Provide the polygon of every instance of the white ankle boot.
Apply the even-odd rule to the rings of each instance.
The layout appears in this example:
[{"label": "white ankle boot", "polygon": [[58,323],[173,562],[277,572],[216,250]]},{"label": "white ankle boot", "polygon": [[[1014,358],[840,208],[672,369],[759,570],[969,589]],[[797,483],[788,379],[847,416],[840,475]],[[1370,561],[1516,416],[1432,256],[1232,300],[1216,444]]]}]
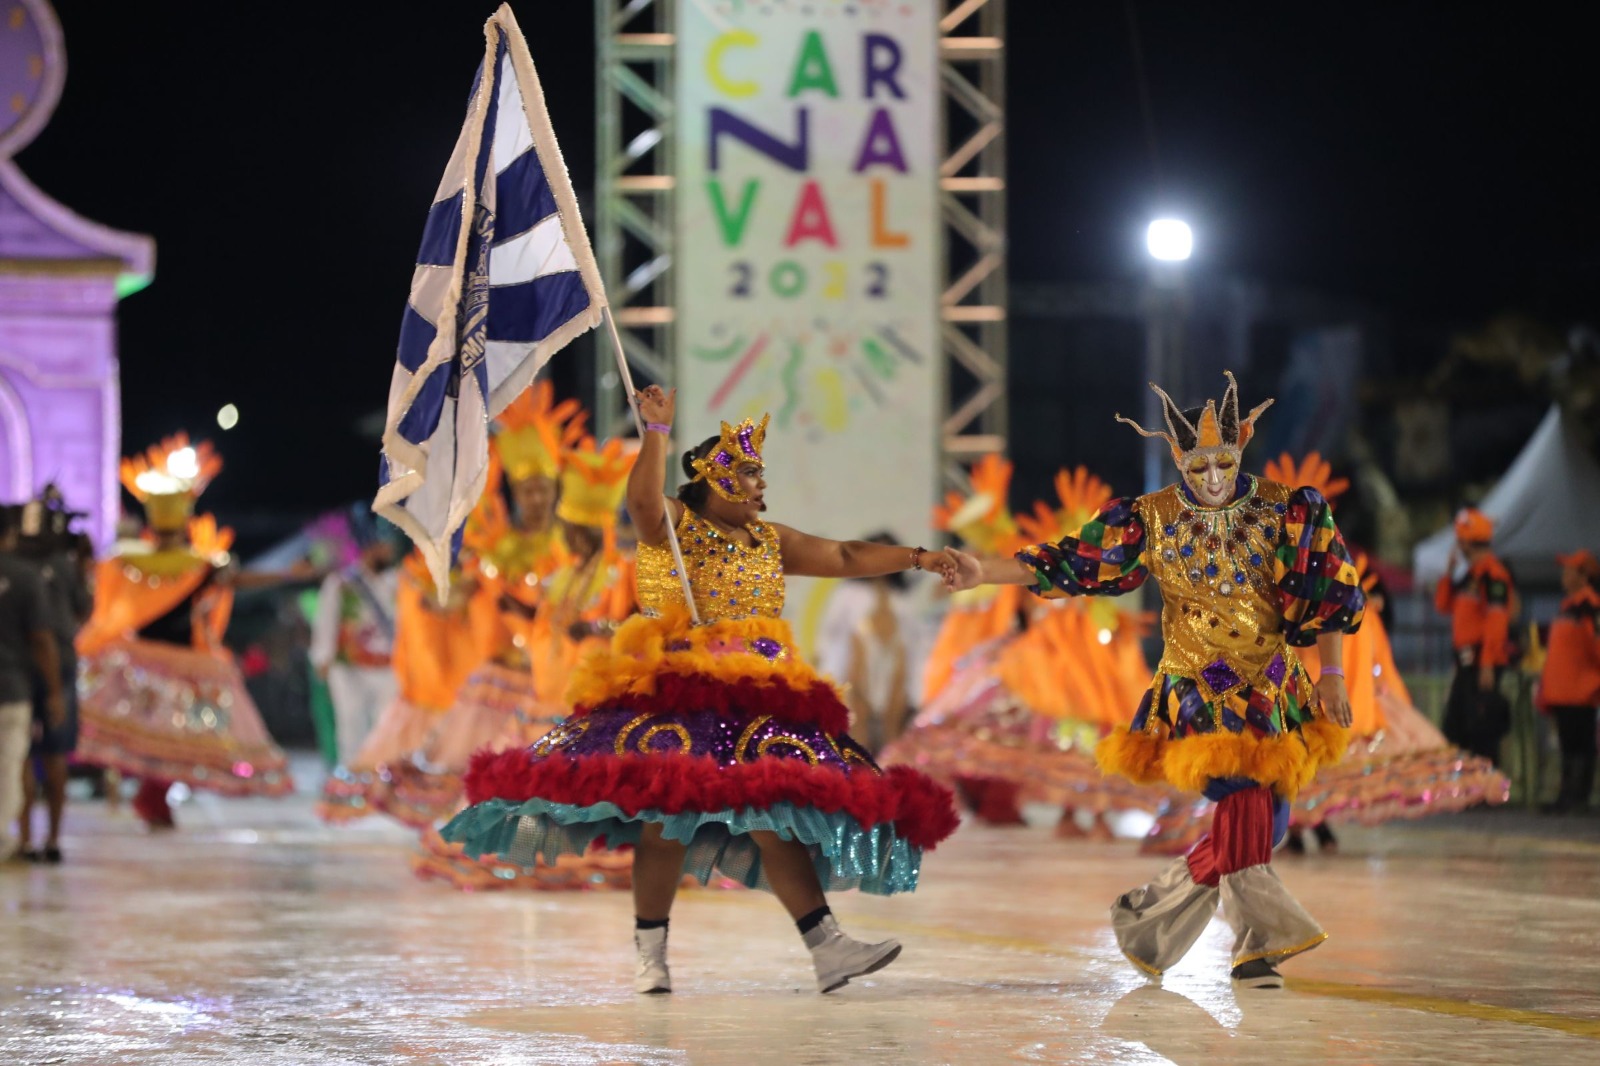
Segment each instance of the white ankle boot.
[{"label": "white ankle boot", "polygon": [[853,978],[876,972],[893,962],[901,951],[900,942],[893,940],[872,944],[857,941],[843,934],[834,916],[830,914],[824,917],[821,923],[804,935],[804,942],[812,953],[816,972],[819,992],[827,993],[844,986]]},{"label": "white ankle boot", "polygon": [[671,981],[666,959],[668,930],[664,928],[635,930],[635,940],[638,955],[635,982],[635,992],[642,994],[662,994],[671,992]]}]

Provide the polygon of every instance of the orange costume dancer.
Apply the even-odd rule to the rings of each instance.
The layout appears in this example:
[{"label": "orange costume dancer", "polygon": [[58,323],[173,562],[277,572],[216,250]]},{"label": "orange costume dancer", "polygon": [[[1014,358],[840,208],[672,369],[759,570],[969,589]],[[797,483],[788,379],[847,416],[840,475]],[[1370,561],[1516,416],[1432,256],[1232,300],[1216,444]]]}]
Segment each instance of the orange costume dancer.
[{"label": "orange costume dancer", "polygon": [[284,755],[271,738],[222,639],[231,614],[235,576],[229,552],[233,532],[218,528],[212,516],[191,517],[195,500],[223,465],[207,443],[192,445],[180,434],[121,464],[122,483],[145,509],[149,535],[141,551],[126,551],[98,564],[93,614],[76,642],[82,659],[82,736],[78,758],[143,779],[134,810],[153,828],[170,828],[174,822],[165,795],[173,781],[230,795],[284,795],[293,789]]},{"label": "orange costume dancer", "polygon": [[393,800],[396,777],[404,775],[406,762],[453,703],[465,677],[476,661],[471,631],[467,621],[467,586],[457,577],[449,601],[441,605],[437,600],[434,583],[419,552],[413,552],[402,563],[395,610],[395,634],[392,659],[399,694],[386,708],[350,763],[337,768],[325,783],[318,813],[326,822],[343,823],[387,810]]},{"label": "orange costume dancer", "polygon": [[1510,658],[1510,622],[1517,612],[1515,587],[1510,572],[1492,551],[1493,521],[1483,513],[1469,508],[1460,512],[1454,522],[1457,543],[1445,575],[1439,579],[1435,600],[1437,611],[1450,616],[1457,666],[1447,701],[1442,731],[1450,742],[1491,761],[1498,761],[1500,744],[1510,726],[1510,705],[1499,689],[1500,677]]},{"label": "orange costume dancer", "polygon": [[1566,594],[1549,631],[1546,662],[1540,678],[1538,706],[1554,719],[1561,748],[1561,783],[1556,801],[1545,809],[1552,813],[1564,813],[1588,809],[1594,782],[1596,763],[1596,705],[1600,703],[1600,643],[1595,622],[1600,613],[1600,594],[1595,590],[1600,581],[1600,560],[1588,549],[1557,557],[1562,569],[1562,588]]},{"label": "orange costume dancer", "polygon": [[[1079,808],[1095,814],[1094,835],[1108,839],[1111,833],[1099,816],[1114,809],[1155,809],[1169,790],[1101,775],[1093,751],[1101,738],[1125,721],[1127,707],[1136,704],[1148,686],[1150,670],[1141,650],[1138,621],[1108,600],[1034,600],[1032,609],[1011,616],[1022,620],[1024,629],[990,641],[965,656],[949,680],[903,736],[884,753],[884,762],[912,765],[938,780],[962,782],[970,796],[980,780],[992,814],[1004,812],[995,801],[1000,795],[1063,805],[1062,835],[1081,835],[1072,813]],[[1057,473],[1058,510],[1037,502],[1033,513],[1012,520],[1004,513],[991,514],[991,528],[1018,530],[1024,544],[1056,540],[1084,524],[1112,496],[1106,484],[1082,468]]]},{"label": "orange costume dancer", "polygon": [[[618,550],[615,527],[633,460],[615,439],[599,450],[587,439],[581,447],[564,455],[559,502],[555,512],[565,550],[562,564],[542,582],[543,596],[524,645],[528,650],[533,697],[497,716],[498,733],[478,746],[489,752],[526,748],[541,739],[572,712],[565,693],[572,671],[585,653],[608,648],[612,632],[635,611],[633,560]],[[521,887],[543,890],[629,887],[632,856],[601,850],[521,866],[496,857],[468,858],[459,844],[447,844],[430,825],[412,865],[418,876],[441,878],[464,890]],[[459,794],[451,816],[462,807]]]},{"label": "orange costume dancer", "polygon": [[[470,609],[476,662],[449,709],[414,749],[385,810],[406,824],[423,831],[458,811],[464,794],[462,776],[474,752],[535,722],[540,733],[566,712],[558,699],[542,705],[535,677],[546,657],[539,648],[545,637],[539,619],[548,579],[572,558],[555,513],[565,454],[582,440],[584,413],[575,400],[555,403],[552,384],[541,380],[511,403],[497,419],[488,489],[469,520],[464,539],[464,566],[476,581]],[[558,695],[564,686],[564,670],[547,687]],[[503,478],[512,501],[509,509],[500,483]]]}]

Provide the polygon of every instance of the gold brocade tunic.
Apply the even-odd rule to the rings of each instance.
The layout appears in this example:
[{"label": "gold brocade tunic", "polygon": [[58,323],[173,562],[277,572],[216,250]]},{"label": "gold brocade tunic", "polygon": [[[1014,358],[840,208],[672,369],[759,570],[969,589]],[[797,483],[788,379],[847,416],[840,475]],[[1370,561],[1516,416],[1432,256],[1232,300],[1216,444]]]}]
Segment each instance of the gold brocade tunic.
[{"label": "gold brocade tunic", "polygon": [[1188,501],[1175,485],[1140,498],[1136,507],[1146,529],[1145,565],[1161,589],[1163,654],[1158,672],[1194,679],[1208,704],[1247,687],[1276,705],[1278,688],[1299,664],[1283,636],[1276,556],[1291,490],[1277,483],[1255,478],[1249,490],[1237,500],[1222,508],[1205,508]]},{"label": "gold brocade tunic", "polygon": [[1323,717],[1315,686],[1293,648],[1313,644],[1320,634],[1357,630],[1365,604],[1359,576],[1333,520],[1330,505],[1315,491],[1247,476],[1236,499],[1221,508],[1202,507],[1176,485],[1142,497],[1113,499],[1079,530],[1056,543],[1031,546],[1017,556],[1036,576],[1035,592],[1047,597],[1127,594],[1154,577],[1162,596],[1163,658],[1125,733],[1107,737],[1096,754],[1102,767],[1143,783],[1163,780],[1184,790],[1203,791],[1214,778],[1248,778],[1291,797],[1321,763],[1337,759],[1344,749],[1344,731]]},{"label": "gold brocade tunic", "polygon": [[[746,527],[755,542],[749,548],[728,538],[686,507],[676,529],[702,623],[780,617],[785,603],[785,586],[778,532],[768,524],[758,520]],[[639,605],[645,614],[656,615],[685,604],[682,584],[669,545],[654,546],[641,543],[637,549],[637,584]]]}]

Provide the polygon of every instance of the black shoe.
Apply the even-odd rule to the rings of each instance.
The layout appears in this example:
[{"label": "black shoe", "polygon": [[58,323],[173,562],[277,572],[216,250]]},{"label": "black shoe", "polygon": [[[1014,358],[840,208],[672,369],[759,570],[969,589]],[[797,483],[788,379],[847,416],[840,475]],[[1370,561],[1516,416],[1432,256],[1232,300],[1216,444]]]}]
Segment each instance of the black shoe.
[{"label": "black shoe", "polygon": [[1297,855],[1305,855],[1307,851],[1303,836],[1299,831],[1290,831],[1284,843],[1284,847],[1287,852]]},{"label": "black shoe", "polygon": [[1282,989],[1284,983],[1281,974],[1269,963],[1264,960],[1253,960],[1233,968],[1231,977],[1240,987],[1262,989]]},{"label": "black shoe", "polygon": [[40,860],[47,864],[60,864],[63,860],[63,856],[59,847],[55,846],[49,846],[43,850]]}]

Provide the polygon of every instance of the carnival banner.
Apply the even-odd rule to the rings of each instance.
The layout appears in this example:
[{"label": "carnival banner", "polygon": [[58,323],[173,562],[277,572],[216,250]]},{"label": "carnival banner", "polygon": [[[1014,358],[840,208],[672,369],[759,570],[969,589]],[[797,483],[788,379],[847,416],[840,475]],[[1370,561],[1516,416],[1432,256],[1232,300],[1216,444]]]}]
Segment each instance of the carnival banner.
[{"label": "carnival banner", "polygon": [[677,360],[679,445],[684,448],[717,431],[719,421],[772,413],[767,445],[768,501],[775,518],[822,534],[846,538],[885,528],[908,541],[926,537],[937,486],[939,389],[938,304],[941,256],[937,194],[937,5],[931,0],[762,0],[680,0],[678,73]]}]

